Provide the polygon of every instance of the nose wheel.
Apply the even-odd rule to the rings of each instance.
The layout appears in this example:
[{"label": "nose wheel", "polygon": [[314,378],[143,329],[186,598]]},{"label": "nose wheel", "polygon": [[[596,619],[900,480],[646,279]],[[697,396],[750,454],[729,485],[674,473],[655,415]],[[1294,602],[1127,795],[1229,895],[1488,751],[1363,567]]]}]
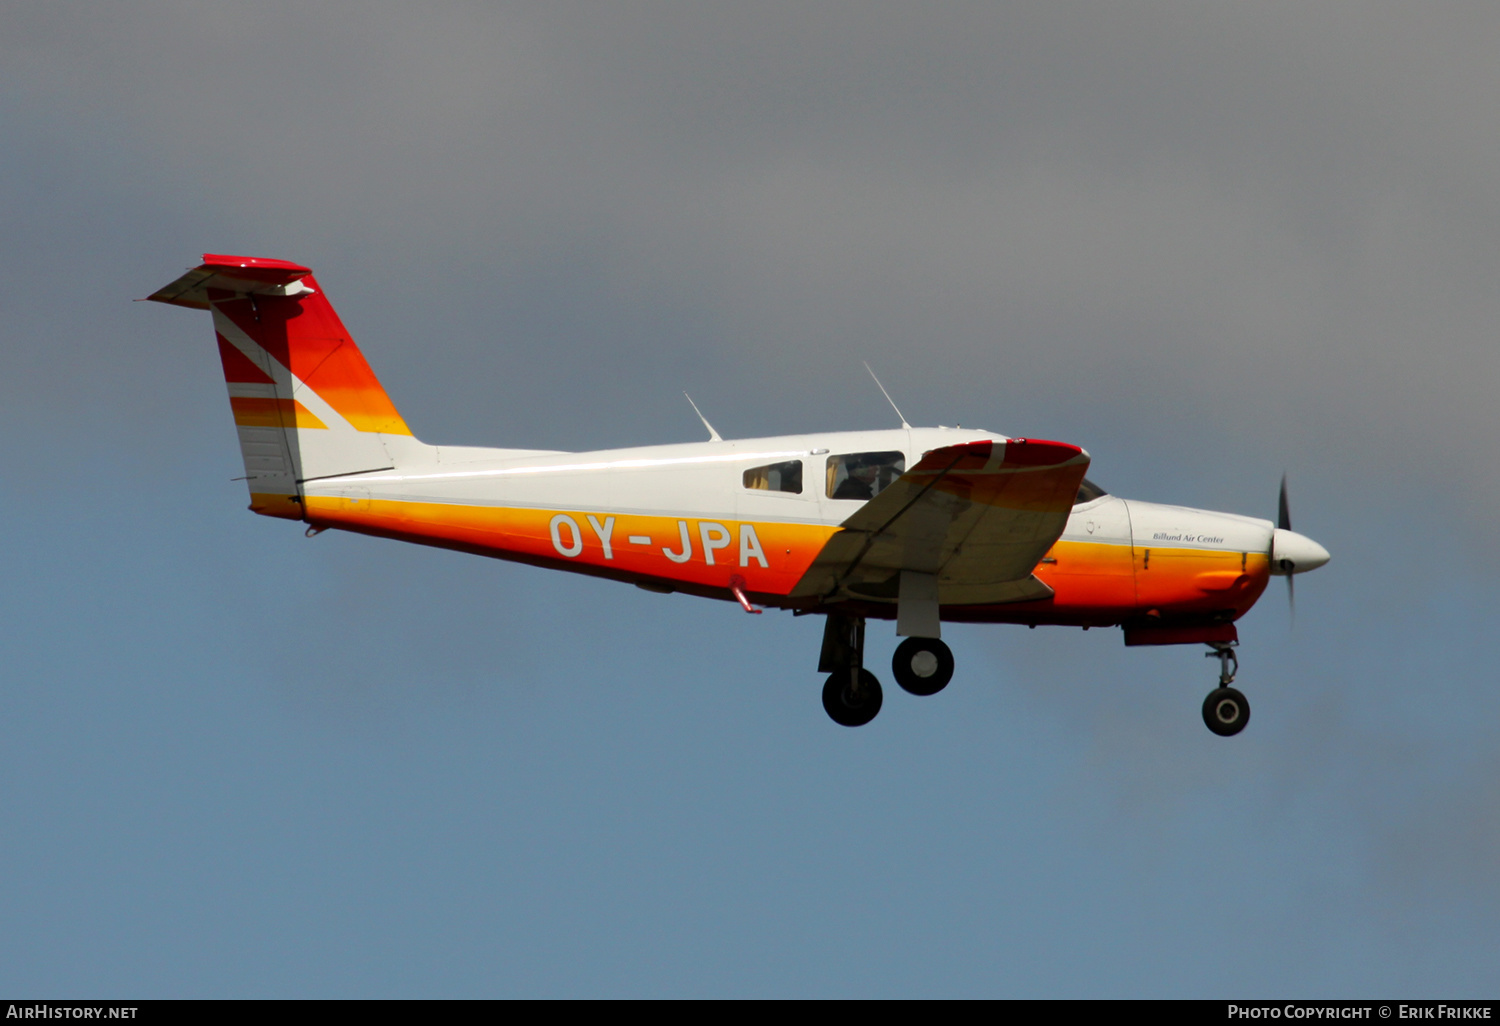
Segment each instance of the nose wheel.
[{"label": "nose wheel", "polygon": [[1208,694],[1202,708],[1203,719],[1208,729],[1214,734],[1225,737],[1237,735],[1248,723],[1250,716],[1249,703],[1240,691],[1230,686],[1234,682],[1238,667],[1237,658],[1231,646],[1226,645],[1214,645],[1214,650],[1205,654],[1209,658],[1218,658],[1221,664],[1219,686]]}]

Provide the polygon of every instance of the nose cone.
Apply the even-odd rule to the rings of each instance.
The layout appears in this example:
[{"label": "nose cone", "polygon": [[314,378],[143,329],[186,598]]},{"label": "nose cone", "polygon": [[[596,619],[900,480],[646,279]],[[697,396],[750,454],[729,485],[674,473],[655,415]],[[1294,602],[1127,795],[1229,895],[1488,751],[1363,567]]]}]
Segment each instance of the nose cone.
[{"label": "nose cone", "polygon": [[1331,557],[1325,548],[1308,537],[1290,530],[1277,528],[1274,532],[1271,549],[1271,573],[1281,575],[1289,575],[1313,570],[1327,563]]}]

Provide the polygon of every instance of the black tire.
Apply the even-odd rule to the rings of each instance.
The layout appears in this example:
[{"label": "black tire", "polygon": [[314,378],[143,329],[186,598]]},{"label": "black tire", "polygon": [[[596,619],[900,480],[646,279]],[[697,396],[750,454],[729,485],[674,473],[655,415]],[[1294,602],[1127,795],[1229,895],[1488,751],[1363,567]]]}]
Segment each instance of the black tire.
[{"label": "black tire", "polygon": [[1235,688],[1221,687],[1210,692],[1203,704],[1202,713],[1205,724],[1211,732],[1222,737],[1234,736],[1243,730],[1250,720],[1250,707],[1244,695]]},{"label": "black tire", "polygon": [[842,726],[855,727],[861,726],[873,720],[880,710],[883,700],[882,687],[870,671],[861,669],[860,674],[860,687],[857,693],[851,687],[850,673],[846,670],[838,670],[831,674],[825,683],[822,694],[823,705],[830,718]]},{"label": "black tire", "polygon": [[893,674],[900,687],[913,695],[928,696],[941,691],[951,680],[955,666],[954,658],[948,646],[939,639],[911,637],[903,641],[895,651],[892,662]]}]

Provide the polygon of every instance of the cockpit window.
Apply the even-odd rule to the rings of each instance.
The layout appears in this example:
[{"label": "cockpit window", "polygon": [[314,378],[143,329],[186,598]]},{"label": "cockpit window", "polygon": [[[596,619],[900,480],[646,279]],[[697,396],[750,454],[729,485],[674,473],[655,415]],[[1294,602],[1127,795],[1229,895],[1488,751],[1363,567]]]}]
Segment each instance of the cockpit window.
[{"label": "cockpit window", "polygon": [[801,494],[802,490],[802,461],[794,460],[753,468],[745,471],[743,477],[744,488],[748,489]]},{"label": "cockpit window", "polygon": [[1108,494],[1103,488],[1085,478],[1079,488],[1075,502],[1075,506],[1085,504]]},{"label": "cockpit window", "polygon": [[898,451],[889,451],[829,456],[827,461],[826,480],[828,498],[868,500],[877,495],[899,477],[904,472],[904,454]]}]

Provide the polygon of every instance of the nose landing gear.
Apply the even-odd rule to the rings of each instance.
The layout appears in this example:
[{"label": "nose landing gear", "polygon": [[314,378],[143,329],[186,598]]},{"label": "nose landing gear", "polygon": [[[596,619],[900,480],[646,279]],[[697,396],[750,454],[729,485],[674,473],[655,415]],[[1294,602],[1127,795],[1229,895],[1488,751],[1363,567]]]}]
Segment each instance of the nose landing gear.
[{"label": "nose landing gear", "polygon": [[1250,718],[1250,707],[1244,695],[1238,690],[1229,686],[1235,679],[1238,668],[1237,657],[1229,643],[1212,644],[1213,651],[1206,653],[1206,657],[1220,659],[1219,687],[1210,692],[1204,701],[1202,712],[1205,724],[1211,732],[1219,736],[1234,736],[1243,730]]}]

